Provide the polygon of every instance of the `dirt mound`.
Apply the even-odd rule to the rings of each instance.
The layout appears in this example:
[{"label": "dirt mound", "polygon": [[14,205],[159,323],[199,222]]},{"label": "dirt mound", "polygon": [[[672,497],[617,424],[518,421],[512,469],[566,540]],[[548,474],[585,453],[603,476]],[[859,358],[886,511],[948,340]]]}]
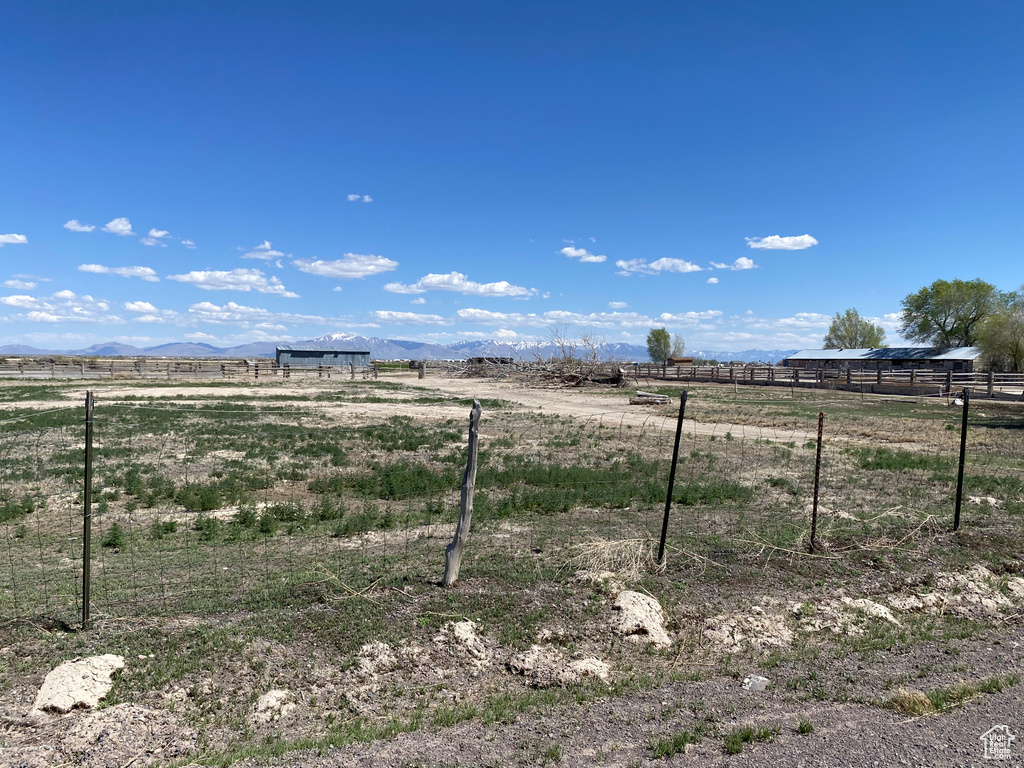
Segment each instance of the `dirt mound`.
[{"label": "dirt mound", "polygon": [[[895,609],[906,612],[923,611],[933,613],[950,613],[967,618],[985,619],[998,615],[1002,610],[1013,606],[1013,601],[1000,590],[1000,579],[979,563],[963,573],[941,572],[934,577],[933,591],[911,595],[890,595],[887,601]],[[1007,584],[1007,591],[1016,598],[1024,600],[1024,580],[1014,576]]]},{"label": "dirt mound", "polygon": [[672,642],[665,628],[666,617],[660,604],[655,598],[636,592],[627,590],[620,592],[613,606],[617,614],[614,624],[615,632],[631,641],[639,643],[650,643],[660,647],[668,647]]},{"label": "dirt mound", "polygon": [[789,647],[792,643],[794,632],[787,626],[785,615],[769,615],[762,608],[754,606],[746,614],[732,614],[720,615],[706,619],[703,635],[716,650],[727,653],[736,653],[746,649],[762,650],[773,647]]},{"label": "dirt mound", "polygon": [[251,718],[253,722],[263,724],[286,719],[295,713],[297,705],[291,701],[292,695],[290,691],[281,689],[274,689],[262,695],[254,706]]},{"label": "dirt mound", "polygon": [[375,677],[378,673],[393,670],[398,663],[398,659],[392,647],[385,643],[375,641],[364,645],[357,654],[359,673],[365,677]]},{"label": "dirt mound", "polygon": [[580,570],[574,575],[576,580],[588,585],[601,592],[603,592],[612,596],[616,596],[622,591],[623,587],[617,576],[614,572],[606,570],[597,571],[593,570]]},{"label": "dirt mound", "polygon": [[127,765],[133,766],[159,764],[186,757],[195,751],[197,736],[195,731],[178,720],[174,714],[162,709],[153,709],[129,703],[125,703],[103,709],[84,718],[73,727],[60,745],[61,751],[74,756],[76,763],[94,768],[121,768]]},{"label": "dirt mound", "polygon": [[853,599],[845,596],[837,600],[826,600],[813,605],[806,603],[792,603],[789,610],[798,621],[800,630],[808,632],[830,632],[835,635],[857,636],[865,634],[865,620],[882,620],[899,627],[901,623],[888,608],[874,601],[863,598]]},{"label": "dirt mound", "polygon": [[477,668],[481,668],[489,664],[489,653],[483,641],[477,633],[475,621],[467,620],[457,622],[448,622],[434,638],[434,644],[448,651],[451,656],[468,662]]},{"label": "dirt mound", "polygon": [[508,667],[512,672],[523,675],[529,679],[532,685],[539,688],[568,685],[578,683],[584,678],[591,677],[606,681],[611,670],[608,664],[594,657],[583,658],[567,661],[559,649],[548,646],[533,645],[528,651],[513,655],[508,662]]},{"label": "dirt mound", "polygon": [[62,664],[47,674],[37,696],[29,716],[36,717],[47,711],[65,713],[75,708],[94,708],[109,691],[112,686],[111,675],[125,666],[124,657],[112,654],[105,654],[98,656],[76,659]]}]

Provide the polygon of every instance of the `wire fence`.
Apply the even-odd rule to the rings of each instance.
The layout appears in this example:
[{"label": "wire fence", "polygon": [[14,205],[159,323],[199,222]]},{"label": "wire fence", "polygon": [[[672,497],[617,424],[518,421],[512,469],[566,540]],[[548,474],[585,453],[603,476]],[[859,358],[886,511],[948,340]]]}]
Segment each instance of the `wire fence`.
[{"label": "wire fence", "polygon": [[[326,593],[357,595],[385,573],[435,583],[443,571],[444,548],[454,533],[465,454],[468,402],[422,402],[396,412],[393,403],[371,399],[357,416],[319,402],[135,401],[125,397],[99,401],[93,411],[90,607],[94,617],[194,614],[316,601]],[[912,548],[924,552],[953,526],[962,408],[952,405],[782,399],[737,406],[697,395],[687,405],[668,529],[667,569],[787,556],[810,550],[819,411],[823,415],[815,556],[854,560]],[[676,424],[675,402],[664,408],[632,407],[619,400],[585,418],[530,412],[500,401],[485,401],[472,529],[462,568],[462,581],[515,578],[510,568],[615,570],[652,566],[663,519]],[[83,408],[20,412],[0,425],[0,620],[50,618],[71,627],[82,616],[85,437]],[[989,547],[1016,546],[1024,517],[1024,432],[1019,415],[975,405],[969,415],[963,498],[963,529]]]}]

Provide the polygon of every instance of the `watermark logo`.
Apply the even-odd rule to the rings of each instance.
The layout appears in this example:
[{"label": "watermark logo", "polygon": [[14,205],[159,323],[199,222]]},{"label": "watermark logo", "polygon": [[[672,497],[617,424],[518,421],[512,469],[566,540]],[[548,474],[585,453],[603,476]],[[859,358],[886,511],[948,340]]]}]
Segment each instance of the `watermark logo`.
[{"label": "watermark logo", "polygon": [[1016,738],[1007,725],[996,725],[984,733],[980,738],[984,745],[984,759],[999,760],[1007,760],[1012,758],[1012,743]]}]

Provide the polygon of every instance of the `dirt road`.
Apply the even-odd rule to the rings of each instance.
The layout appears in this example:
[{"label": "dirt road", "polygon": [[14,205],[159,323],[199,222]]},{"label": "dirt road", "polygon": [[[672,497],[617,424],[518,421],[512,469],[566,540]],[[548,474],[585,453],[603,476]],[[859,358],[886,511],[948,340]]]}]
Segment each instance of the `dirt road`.
[{"label": "dirt road", "polygon": [[[505,382],[488,379],[451,378],[438,376],[420,380],[414,375],[401,374],[387,379],[399,381],[405,385],[467,397],[500,399],[516,403],[527,408],[540,410],[545,413],[597,421],[610,425],[627,425],[637,427],[657,428],[674,431],[677,423],[678,404],[674,402],[667,407],[629,406],[627,400],[591,390],[559,387],[525,387],[520,383]],[[728,433],[737,438],[803,443],[815,439],[815,435],[803,430],[779,429],[730,423],[706,423],[684,418],[683,435],[712,435],[723,436]]]}]

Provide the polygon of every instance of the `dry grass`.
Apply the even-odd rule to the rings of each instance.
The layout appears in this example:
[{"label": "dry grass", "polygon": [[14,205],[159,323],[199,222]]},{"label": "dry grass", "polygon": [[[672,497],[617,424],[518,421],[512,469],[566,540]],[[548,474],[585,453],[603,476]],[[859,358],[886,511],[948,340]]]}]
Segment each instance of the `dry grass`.
[{"label": "dry grass", "polygon": [[611,571],[624,580],[636,580],[645,572],[657,568],[656,557],[656,543],[648,538],[628,538],[615,540],[593,537],[574,547],[575,553],[569,562],[573,568],[594,572]]},{"label": "dry grass", "polygon": [[933,711],[932,702],[924,692],[914,689],[900,689],[886,702],[890,707],[900,714],[915,716],[923,715]]}]

